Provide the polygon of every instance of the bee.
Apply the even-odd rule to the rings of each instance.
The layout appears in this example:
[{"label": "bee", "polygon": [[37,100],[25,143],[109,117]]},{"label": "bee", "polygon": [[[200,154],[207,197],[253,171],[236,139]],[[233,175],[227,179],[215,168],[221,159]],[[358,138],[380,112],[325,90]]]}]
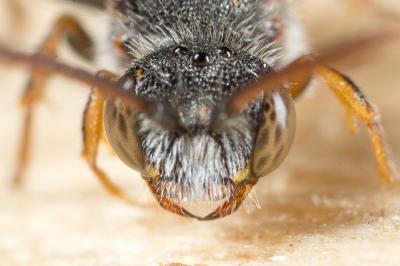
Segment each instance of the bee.
[{"label": "bee", "polygon": [[[16,184],[21,183],[29,158],[30,135],[35,105],[41,100],[47,79],[52,72],[59,72],[93,85],[83,116],[83,156],[101,183],[113,195],[124,200],[130,200],[111,180],[97,163],[98,148],[102,140],[108,142],[119,158],[132,169],[139,172],[162,207],[174,213],[201,220],[210,220],[224,217],[236,211],[258,181],[273,171],[282,163],[289,151],[295,134],[296,120],[294,101],[305,91],[314,76],[322,78],[345,108],[352,126],[356,117],[368,128],[375,154],[381,182],[388,183],[393,176],[387,149],[384,143],[378,112],[351,79],[328,65],[337,54],[345,54],[355,50],[360,42],[337,49],[334,54],[327,53],[325,59],[310,54],[295,14],[287,1],[265,0],[110,0],[103,3],[110,14],[110,33],[113,41],[102,44],[112,48],[113,52],[105,65],[99,67],[115,66],[113,71],[99,71],[96,77],[82,70],[76,70],[50,59],[56,55],[56,48],[62,39],[67,39],[73,49],[84,58],[92,61],[96,54],[93,42],[76,18],[70,15],[63,15],[58,19],[36,55],[27,56],[0,49],[0,57],[13,61],[19,61],[36,66],[21,98],[26,109],[19,161],[14,180]],[[190,203],[207,202],[216,208],[202,217],[190,208]],[[100,5],[104,2],[86,1]]]}]

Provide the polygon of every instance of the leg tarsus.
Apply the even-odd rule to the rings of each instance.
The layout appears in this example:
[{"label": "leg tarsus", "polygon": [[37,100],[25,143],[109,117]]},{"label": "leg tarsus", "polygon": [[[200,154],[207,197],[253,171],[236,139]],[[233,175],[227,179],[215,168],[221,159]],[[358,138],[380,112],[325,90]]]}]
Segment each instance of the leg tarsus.
[{"label": "leg tarsus", "polygon": [[18,158],[16,167],[12,181],[13,187],[20,187],[24,177],[29,160],[30,153],[31,147],[31,135],[33,120],[33,111],[30,107],[25,110],[25,117],[23,123],[23,127],[22,132],[21,141],[18,153]]},{"label": "leg tarsus", "polygon": [[43,77],[38,77],[32,76],[26,86],[24,90],[23,95],[21,100],[21,104],[24,109],[24,118],[21,132],[19,148],[17,159],[16,167],[14,171],[12,182],[15,187],[19,187],[23,184],[26,171],[30,160],[32,141],[31,139],[35,108],[36,103],[38,103],[42,96],[42,92],[45,85],[46,79]]},{"label": "leg tarsus", "polygon": [[394,172],[392,168],[387,149],[385,146],[383,135],[383,129],[379,121],[371,123],[367,125],[369,134],[370,136],[378,166],[378,168],[380,175],[380,181],[382,185],[386,185],[392,181],[394,177]]},{"label": "leg tarsus", "polygon": [[328,86],[335,94],[339,100],[349,112],[351,112],[350,116],[355,116],[359,118],[368,129],[379,171],[381,184],[384,185],[390,182],[394,176],[393,170],[390,164],[389,153],[385,145],[384,140],[382,126],[379,118],[379,114],[368,101],[359,88],[346,76],[337,71],[325,66],[318,66],[315,72],[326,82]]},{"label": "leg tarsus", "polygon": [[[127,196],[116,184],[112,182],[105,172],[98,167],[96,162],[89,162],[89,165],[92,170],[102,185],[106,190],[108,192],[113,196],[126,203],[132,205],[134,204],[134,201]],[[86,155],[82,156],[88,161],[89,161],[88,157]]]},{"label": "leg tarsus", "polygon": [[382,126],[379,119],[379,114],[368,101],[359,88],[349,78],[337,71],[318,62],[318,59],[311,55],[306,55],[296,60],[292,64],[300,64],[308,60],[317,62],[315,68],[311,71],[307,73],[303,72],[293,76],[287,81],[288,89],[294,98],[298,97],[306,88],[311,76],[315,74],[322,78],[328,86],[335,94],[337,98],[347,110],[347,119],[350,132],[355,132],[357,128],[355,121],[355,117],[359,118],[368,129],[379,171],[381,184],[388,184],[394,177],[394,170],[391,164],[388,150],[384,142]]}]

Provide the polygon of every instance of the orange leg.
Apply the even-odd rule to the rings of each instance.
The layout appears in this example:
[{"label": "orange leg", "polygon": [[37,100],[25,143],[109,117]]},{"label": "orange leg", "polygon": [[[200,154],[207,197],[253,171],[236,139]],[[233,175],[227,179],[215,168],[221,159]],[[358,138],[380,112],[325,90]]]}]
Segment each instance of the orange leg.
[{"label": "orange leg", "polygon": [[[356,117],[360,119],[363,124],[367,126],[374,151],[379,171],[381,184],[387,184],[393,176],[393,171],[390,166],[390,162],[388,152],[385,146],[382,132],[383,128],[380,122],[380,116],[377,110],[375,110],[360,90],[349,78],[337,71],[322,64],[317,64],[312,73],[307,73],[301,72],[297,77],[296,75],[292,76],[288,82],[290,91],[294,98],[301,94],[305,89],[309,79],[314,74],[322,78],[328,86],[335,94],[337,98],[347,110],[348,124],[351,132],[354,132],[356,128],[355,119]],[[304,56],[294,62],[294,64],[307,60],[314,60],[314,58],[310,56]]]},{"label": "orange leg", "polygon": [[[13,182],[16,186],[21,184],[29,161],[31,142],[32,122],[33,124],[35,106],[42,98],[43,92],[50,74],[51,73],[37,71],[33,70],[30,78],[24,90],[21,101],[22,105],[25,109],[25,117],[22,130],[21,140],[16,169],[14,175]],[[64,36],[76,51],[82,56],[88,59],[92,59],[93,55],[92,50],[92,44],[90,38],[79,24],[76,19],[68,15],[64,15],[59,18],[54,25],[50,33],[44,41],[38,52],[50,56],[56,56],[57,47]]]},{"label": "orange leg", "polygon": [[[132,202],[110,179],[104,171],[98,167],[97,162],[98,151],[99,145],[102,140],[108,142],[105,133],[103,121],[104,107],[104,99],[102,95],[94,89],[93,89],[85,109],[83,123],[83,127],[84,145],[82,155],[86,160],[100,182],[110,194],[128,203]],[[110,72],[102,71],[97,74],[115,81],[118,77]]]},{"label": "orange leg", "polygon": [[393,177],[393,173],[390,164],[388,152],[385,146],[383,135],[383,128],[380,121],[380,115],[367,100],[358,87],[347,77],[337,71],[321,65],[316,71],[319,76],[321,76],[347,110],[349,119],[351,119],[355,116],[359,118],[363,124],[367,126],[370,137],[373,147],[380,175],[380,180],[382,184],[387,184]]}]

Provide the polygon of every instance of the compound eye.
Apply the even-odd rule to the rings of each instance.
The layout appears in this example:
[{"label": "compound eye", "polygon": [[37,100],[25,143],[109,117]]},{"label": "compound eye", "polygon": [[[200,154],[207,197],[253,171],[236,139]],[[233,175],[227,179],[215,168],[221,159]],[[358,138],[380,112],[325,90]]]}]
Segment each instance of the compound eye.
[{"label": "compound eye", "polygon": [[136,78],[134,73],[132,72],[128,72],[118,80],[119,87],[120,85],[124,90],[129,91],[130,91],[135,88],[136,84]]},{"label": "compound eye", "polygon": [[292,144],[295,132],[296,118],[293,102],[289,94],[281,92],[283,93],[275,93],[264,102],[264,110],[261,124],[257,134],[257,138],[253,158],[253,173],[258,177],[263,177],[278,167],[285,158]]},{"label": "compound eye", "polygon": [[233,54],[233,51],[229,48],[224,46],[217,49],[219,50],[217,51],[219,55],[225,58],[231,58]]},{"label": "compound eye", "polygon": [[210,62],[210,58],[208,54],[209,53],[203,52],[197,52],[193,57],[193,64],[196,66],[202,67],[207,66]]},{"label": "compound eye", "polygon": [[186,55],[190,53],[190,51],[188,47],[183,45],[177,45],[173,50],[174,53],[180,55]]},{"label": "compound eye", "polygon": [[133,71],[134,70],[129,71],[118,80],[118,83],[124,90],[129,91],[134,90],[137,84],[137,82],[141,80],[143,75],[144,70],[140,67],[135,67],[137,68]]}]

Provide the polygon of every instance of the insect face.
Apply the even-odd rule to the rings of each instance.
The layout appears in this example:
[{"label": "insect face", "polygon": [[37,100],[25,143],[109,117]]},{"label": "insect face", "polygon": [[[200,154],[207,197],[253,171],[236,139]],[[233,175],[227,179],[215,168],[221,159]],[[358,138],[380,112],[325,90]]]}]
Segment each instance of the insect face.
[{"label": "insect face", "polygon": [[[393,172],[383,138],[379,114],[354,83],[346,76],[327,65],[332,62],[362,47],[370,46],[387,34],[373,36],[342,46],[319,57],[304,54],[301,32],[285,1],[181,0],[114,0],[107,3],[119,18],[111,23],[114,46],[118,54],[114,61],[118,65],[130,64],[130,68],[115,85],[118,75],[102,70],[96,77],[82,70],[77,70],[40,55],[28,56],[0,48],[0,56],[8,60],[25,63],[43,71],[34,71],[24,93],[23,102],[27,104],[19,159],[14,183],[19,184],[26,167],[32,121],[33,106],[38,100],[29,100],[33,96],[42,95],[43,86],[50,73],[62,73],[94,86],[84,113],[84,144],[83,155],[98,178],[109,192],[124,200],[128,198],[97,165],[98,147],[104,128],[115,151],[126,164],[140,172],[162,207],[176,213],[205,220],[214,219],[228,215],[237,209],[260,177],[265,176],[279,165],[285,157],[291,145],[295,129],[295,114],[292,101],[304,91],[314,75],[322,78],[346,108],[351,122],[356,116],[367,126],[375,152],[382,183],[387,184],[392,178]],[[39,52],[51,57],[55,56],[55,45],[64,35],[70,40],[79,40],[71,45],[77,50],[91,43],[86,33],[74,17],[65,14],[57,20],[49,37],[45,39]],[[184,207],[198,202],[209,202],[215,209],[205,216]]]},{"label": "insect face", "polygon": [[122,160],[132,167],[140,171],[159,200],[172,200],[179,208],[184,202],[215,201],[236,199],[230,203],[233,212],[259,178],[275,168],[284,158],[290,145],[294,130],[293,115],[293,108],[290,97],[284,92],[266,96],[258,99],[239,115],[228,115],[224,110],[224,103],[234,92],[253,82],[262,74],[272,69],[262,61],[242,51],[236,51],[229,47],[196,41],[171,46],[135,62],[134,67],[120,80],[125,88],[154,103],[156,107],[152,116],[131,112],[117,103],[110,101],[106,104],[105,117],[105,126],[111,143]]}]

